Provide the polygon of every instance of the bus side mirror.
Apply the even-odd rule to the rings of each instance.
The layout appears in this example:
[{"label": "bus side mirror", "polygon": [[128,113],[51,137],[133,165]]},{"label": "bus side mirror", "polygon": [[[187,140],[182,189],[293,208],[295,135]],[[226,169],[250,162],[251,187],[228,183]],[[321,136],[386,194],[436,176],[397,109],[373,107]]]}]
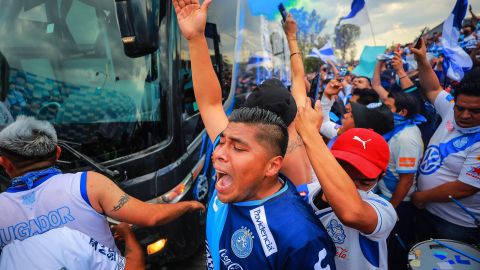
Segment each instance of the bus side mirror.
[{"label": "bus side mirror", "polygon": [[159,19],[160,5],[159,0],[115,0],[115,5],[117,21],[121,35],[121,39],[123,44],[125,54],[132,58],[144,56],[155,52],[159,46]]}]

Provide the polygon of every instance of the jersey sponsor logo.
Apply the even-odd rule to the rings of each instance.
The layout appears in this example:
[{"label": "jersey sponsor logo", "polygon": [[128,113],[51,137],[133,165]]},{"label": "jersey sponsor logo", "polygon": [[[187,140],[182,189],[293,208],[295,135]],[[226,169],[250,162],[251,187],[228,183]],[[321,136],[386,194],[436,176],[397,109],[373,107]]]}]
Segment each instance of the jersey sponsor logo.
[{"label": "jersey sponsor logo", "polygon": [[253,249],[253,235],[250,231],[250,230],[244,227],[241,228],[234,232],[231,238],[231,247],[235,255],[239,258],[244,258],[248,257],[251,253]]},{"label": "jersey sponsor logo", "polygon": [[[242,266],[237,263],[235,263],[229,258],[228,253],[226,249],[221,249],[219,253],[220,253],[220,258],[222,262],[227,268],[227,270],[243,270]],[[213,269],[213,265],[212,263],[212,268],[210,269]]]},{"label": "jersey sponsor logo", "polygon": [[445,96],[446,100],[451,103],[454,103],[454,97],[451,95],[449,94]]},{"label": "jersey sponsor logo", "polygon": [[0,228],[0,247],[2,247],[14,240],[22,240],[34,235],[41,234],[75,220],[75,217],[72,215],[69,207],[62,207],[49,212],[47,214],[38,216],[33,219],[22,222],[12,225],[8,227]]},{"label": "jersey sponsor logo", "polygon": [[259,235],[261,244],[266,257],[270,256],[278,251],[276,243],[270,230],[268,224],[266,217],[264,206],[261,206],[254,209],[250,210],[250,215],[252,220],[255,225],[256,230],[258,235]]},{"label": "jersey sponsor logo", "polygon": [[400,157],[399,160],[399,165],[400,167],[411,168],[415,167],[416,162],[416,158],[402,157]]},{"label": "jersey sponsor logo", "polygon": [[107,247],[99,243],[99,242],[92,238],[90,238],[89,244],[94,250],[100,254],[104,255],[108,259],[111,261],[117,261],[117,258],[118,254],[114,251],[116,250]]},{"label": "jersey sponsor logo", "polygon": [[336,256],[341,259],[344,260],[346,260],[347,259],[349,250],[345,248],[339,247],[341,246],[336,246]]},{"label": "jersey sponsor logo", "polygon": [[466,174],[469,176],[478,180],[480,180],[480,167],[476,167],[472,166],[468,172]]},{"label": "jersey sponsor logo", "polygon": [[327,231],[334,243],[339,244],[343,244],[345,241],[346,236],[342,225],[335,219],[332,219],[327,226]]},{"label": "jersey sponsor logo", "polygon": [[362,140],[360,137],[356,136],[355,137],[354,135],[353,140],[360,141],[358,142],[362,143],[364,150],[366,150],[366,146],[367,142],[369,142],[372,140],[370,139],[366,140]]},{"label": "jersey sponsor logo", "polygon": [[425,175],[429,175],[432,174],[438,170],[441,166],[442,162],[442,158],[440,152],[439,147],[435,145],[430,145],[425,152],[425,156],[422,163],[419,168],[420,168],[420,172]]},{"label": "jersey sponsor logo", "polygon": [[327,263],[326,267],[322,267],[322,263],[325,258],[326,258],[327,254],[327,252],[325,248],[324,248],[319,252],[318,256],[319,256],[317,263],[314,266],[314,270],[330,270],[330,267]]}]

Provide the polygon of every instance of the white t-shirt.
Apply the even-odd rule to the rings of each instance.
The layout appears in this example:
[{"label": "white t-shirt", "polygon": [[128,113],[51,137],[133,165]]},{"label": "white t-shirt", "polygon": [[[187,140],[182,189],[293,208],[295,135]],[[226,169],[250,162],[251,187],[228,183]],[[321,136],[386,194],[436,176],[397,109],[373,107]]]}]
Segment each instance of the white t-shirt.
[{"label": "white t-shirt", "polygon": [[317,181],[308,185],[308,201],[315,213],[326,229],[329,235],[332,239],[336,247],[336,252],[335,263],[338,270],[360,269],[365,270],[371,270],[388,269],[387,250],[387,246],[386,241],[397,220],[397,215],[394,208],[389,202],[372,192],[358,191],[363,200],[371,205],[376,210],[378,222],[374,231],[370,234],[364,234],[355,229],[343,225],[330,207],[319,209],[315,206],[314,201],[315,197],[319,194],[321,187]]},{"label": "white t-shirt", "polygon": [[78,231],[70,229],[66,227],[61,227],[42,234],[33,236],[22,241],[16,240],[4,247],[0,259],[0,269],[19,270],[29,269],[33,270],[37,269],[41,270],[46,269],[63,269],[74,270],[97,269],[102,270],[106,269],[121,270],[125,269],[125,258],[111,249],[99,243],[90,237]]},{"label": "white t-shirt", "polygon": [[[442,122],[432,137],[419,169],[418,188],[421,191],[429,190],[443,184],[458,180],[473,187],[480,188],[480,132],[466,134],[462,133],[455,127],[453,107],[453,97],[443,90],[437,97],[434,105],[437,111],[442,117]],[[466,227],[475,227],[473,219],[456,205],[452,202],[444,202],[442,203],[432,202],[426,204],[426,209],[433,214],[449,222]],[[476,216],[480,216],[480,192],[475,193],[477,194],[458,200],[464,205]]]},{"label": "white t-shirt", "polygon": [[320,131],[321,134],[329,139],[331,139],[337,136],[340,126],[334,122],[331,121],[330,116],[330,112],[333,105],[335,101],[334,99],[330,99],[323,95],[321,101],[323,116],[323,120],[322,125]]},{"label": "white t-shirt", "polygon": [[[386,174],[382,181],[379,182],[378,186],[382,197],[388,200],[390,200],[400,180],[399,174],[414,174],[416,173],[423,154],[423,143],[420,129],[415,125],[405,128],[391,138],[388,142],[390,153],[390,159]],[[415,182],[408,192],[403,201],[410,201],[411,194],[415,191]]]}]

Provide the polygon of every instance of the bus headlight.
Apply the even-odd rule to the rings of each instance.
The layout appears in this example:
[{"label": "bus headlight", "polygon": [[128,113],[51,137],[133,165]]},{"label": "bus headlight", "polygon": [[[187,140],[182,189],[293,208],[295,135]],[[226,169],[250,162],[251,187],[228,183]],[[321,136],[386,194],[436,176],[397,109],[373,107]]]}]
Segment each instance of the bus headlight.
[{"label": "bus headlight", "polygon": [[165,245],[166,247],[167,239],[159,239],[159,240],[153,243],[148,245],[147,248],[147,254],[150,255],[157,253],[164,249]]}]

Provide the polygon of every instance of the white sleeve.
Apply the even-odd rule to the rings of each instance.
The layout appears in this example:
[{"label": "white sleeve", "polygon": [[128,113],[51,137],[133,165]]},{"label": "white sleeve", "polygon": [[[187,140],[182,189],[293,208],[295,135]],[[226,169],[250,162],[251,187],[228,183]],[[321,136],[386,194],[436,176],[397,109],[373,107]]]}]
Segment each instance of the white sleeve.
[{"label": "white sleeve", "polygon": [[437,112],[442,118],[443,121],[453,109],[454,105],[454,99],[452,95],[451,95],[447,92],[443,90],[438,95],[434,103],[434,106]]},{"label": "white sleeve", "polygon": [[477,188],[480,188],[480,162],[478,158],[480,155],[480,144],[478,143],[472,147],[472,149],[468,153],[459,175],[458,180],[462,182]]},{"label": "white sleeve", "polygon": [[330,112],[333,105],[335,101],[332,99],[333,100],[328,99],[325,95],[323,95],[321,101],[323,117],[323,121],[322,125],[320,129],[320,133],[326,137],[330,139],[336,137],[338,134],[338,125],[330,120]]},{"label": "white sleeve", "polygon": [[399,146],[395,149],[396,153],[392,153],[392,156],[395,157],[395,164],[397,173],[402,174],[407,174],[416,173],[423,154],[423,142],[421,137],[407,136],[403,136],[399,138],[398,145]]},{"label": "white sleeve", "polygon": [[370,198],[372,197],[363,200],[371,205],[374,209],[377,215],[377,225],[375,229],[372,233],[368,234],[363,234],[368,238],[374,240],[385,240],[389,236],[397,221],[397,215],[395,210],[391,204],[387,201],[379,197],[377,198]]}]

